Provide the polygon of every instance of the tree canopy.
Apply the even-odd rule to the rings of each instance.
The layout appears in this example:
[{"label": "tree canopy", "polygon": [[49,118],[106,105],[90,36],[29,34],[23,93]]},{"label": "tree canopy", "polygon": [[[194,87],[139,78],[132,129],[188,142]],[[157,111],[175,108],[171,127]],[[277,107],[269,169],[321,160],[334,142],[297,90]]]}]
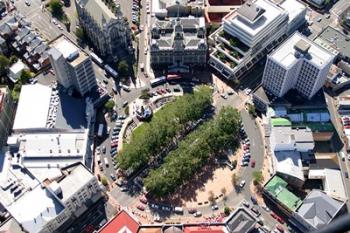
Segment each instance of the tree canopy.
[{"label": "tree canopy", "polygon": [[110,111],[114,108],[115,104],[114,100],[111,99],[107,101],[104,106],[105,106],[105,108],[109,111]]},{"label": "tree canopy", "polygon": [[223,108],[215,118],[205,123],[187,136],[185,139],[181,141],[176,149],[170,152],[164,160],[164,163],[158,168],[150,171],[149,175],[145,178],[144,183],[147,190],[148,191],[158,197],[163,197],[175,191],[176,188],[193,177],[193,175],[207,163],[210,157],[230,148],[237,147],[239,139],[237,138],[240,122],[240,116],[236,109],[230,108]]},{"label": "tree canopy", "polygon": [[4,55],[0,55],[0,74],[5,74],[10,63],[9,59],[5,56]]},{"label": "tree canopy", "polygon": [[124,77],[128,75],[129,71],[129,66],[126,60],[123,60],[119,62],[117,68],[120,76]]},{"label": "tree canopy", "polygon": [[121,169],[124,170],[130,169],[135,170],[146,164],[152,159],[158,156],[161,151],[173,141],[175,137],[181,135],[183,133],[190,122],[197,121],[211,105],[212,101],[210,88],[203,86],[192,94],[187,94],[177,98],[173,102],[169,103],[156,112],[149,123],[145,122],[134,130],[131,136],[130,143],[124,144],[122,150],[117,158]]},{"label": "tree canopy", "polygon": [[63,14],[63,6],[60,0],[51,0],[49,4],[49,6],[51,10],[52,15],[58,18],[61,18]]}]

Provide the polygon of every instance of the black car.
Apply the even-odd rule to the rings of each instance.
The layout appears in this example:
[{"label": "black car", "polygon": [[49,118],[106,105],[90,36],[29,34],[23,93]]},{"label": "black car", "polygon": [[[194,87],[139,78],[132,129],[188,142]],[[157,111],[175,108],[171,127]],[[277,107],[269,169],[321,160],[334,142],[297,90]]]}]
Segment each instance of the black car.
[{"label": "black car", "polygon": [[349,176],[348,172],[344,172],[345,178],[349,178]]}]

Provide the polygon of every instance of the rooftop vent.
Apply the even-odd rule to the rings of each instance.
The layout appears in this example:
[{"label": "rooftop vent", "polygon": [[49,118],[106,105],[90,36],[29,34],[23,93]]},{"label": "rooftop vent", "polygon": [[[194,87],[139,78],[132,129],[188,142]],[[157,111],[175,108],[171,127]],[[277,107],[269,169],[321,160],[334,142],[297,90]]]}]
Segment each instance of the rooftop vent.
[{"label": "rooftop vent", "polygon": [[299,40],[294,46],[294,49],[299,52],[303,54],[304,54],[308,53],[308,49],[309,50],[311,46],[308,42],[303,40]]}]

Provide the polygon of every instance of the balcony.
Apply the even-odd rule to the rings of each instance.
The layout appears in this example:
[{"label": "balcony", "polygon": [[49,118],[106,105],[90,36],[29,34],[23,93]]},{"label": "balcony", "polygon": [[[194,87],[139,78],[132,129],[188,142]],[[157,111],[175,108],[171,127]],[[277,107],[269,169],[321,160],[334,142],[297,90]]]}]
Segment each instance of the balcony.
[{"label": "balcony", "polygon": [[227,33],[223,30],[218,33],[219,39],[220,41],[220,38],[225,39],[221,41],[228,43],[231,47],[232,47],[237,49],[243,53],[246,53],[250,48],[238,39],[239,38],[234,37]]},{"label": "balcony", "polygon": [[224,64],[228,67],[231,67],[229,68],[234,69],[237,65],[238,64],[223,53],[219,51],[217,51],[212,55],[218,59]]}]

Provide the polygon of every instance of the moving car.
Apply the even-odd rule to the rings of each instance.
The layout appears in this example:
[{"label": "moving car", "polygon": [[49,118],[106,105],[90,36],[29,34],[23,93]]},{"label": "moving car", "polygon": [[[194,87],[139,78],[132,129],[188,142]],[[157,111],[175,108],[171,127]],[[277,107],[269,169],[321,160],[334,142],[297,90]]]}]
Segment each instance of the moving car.
[{"label": "moving car", "polygon": [[245,186],[246,182],[245,180],[242,180],[239,185],[239,187],[243,188]]}]

